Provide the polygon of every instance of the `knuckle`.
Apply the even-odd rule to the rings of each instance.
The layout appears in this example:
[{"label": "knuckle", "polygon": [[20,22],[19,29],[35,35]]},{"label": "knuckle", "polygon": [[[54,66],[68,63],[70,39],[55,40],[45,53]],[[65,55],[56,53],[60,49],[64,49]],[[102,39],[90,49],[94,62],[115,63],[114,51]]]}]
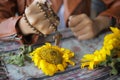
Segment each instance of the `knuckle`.
[{"label": "knuckle", "polygon": [[87,17],[87,15],[83,13],[84,14],[79,15],[82,17]]},{"label": "knuckle", "polygon": [[[73,18],[73,16],[70,16],[69,19],[70,22]],[[74,15],[74,17],[75,17],[75,16]]]},{"label": "knuckle", "polygon": [[35,25],[36,23],[36,21],[32,19],[29,19],[29,21],[31,25]]},{"label": "knuckle", "polygon": [[92,23],[92,20],[88,18],[86,18],[86,22],[91,23]]},{"label": "knuckle", "polygon": [[80,42],[81,38],[81,37],[77,37],[77,38]]},{"label": "knuckle", "polygon": [[30,15],[32,11],[30,11],[32,10],[27,7],[25,10],[25,14],[29,15],[29,13]]},{"label": "knuckle", "polygon": [[74,36],[78,37],[78,35],[75,31],[74,34],[73,32]]},{"label": "knuckle", "polygon": [[42,34],[49,34],[53,32],[50,30],[46,30],[42,32],[44,33]]}]

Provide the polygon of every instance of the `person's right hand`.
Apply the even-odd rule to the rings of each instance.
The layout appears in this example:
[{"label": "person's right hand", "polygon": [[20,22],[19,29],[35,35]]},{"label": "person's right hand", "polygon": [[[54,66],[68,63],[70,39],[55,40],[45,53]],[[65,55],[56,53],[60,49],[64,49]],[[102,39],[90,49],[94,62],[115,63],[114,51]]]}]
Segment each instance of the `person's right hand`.
[{"label": "person's right hand", "polygon": [[68,25],[74,34],[78,39],[79,40],[84,40],[91,39],[95,37],[97,35],[103,30],[109,27],[110,19],[109,17],[105,16],[98,16],[94,19],[93,20],[85,14],[78,14],[80,15],[76,15],[70,16],[69,20]]},{"label": "person's right hand", "polygon": [[[54,29],[50,27],[51,25],[51,23],[47,17],[45,17],[45,12],[44,11],[40,11],[42,10],[37,6],[36,2],[37,4],[37,2],[42,3],[41,1],[43,0],[34,0],[28,7],[27,6],[25,10],[25,14],[27,18],[27,19],[32,26],[34,27],[43,34],[46,34],[44,35],[52,33],[55,29]],[[35,31],[25,22],[24,17],[22,17],[19,23],[20,28],[23,33],[23,34],[27,35],[28,34],[36,34],[36,31]],[[60,24],[59,23],[58,19],[56,22],[56,25]],[[49,18],[53,18],[55,17],[51,17]],[[51,19],[54,20],[56,19]]]}]

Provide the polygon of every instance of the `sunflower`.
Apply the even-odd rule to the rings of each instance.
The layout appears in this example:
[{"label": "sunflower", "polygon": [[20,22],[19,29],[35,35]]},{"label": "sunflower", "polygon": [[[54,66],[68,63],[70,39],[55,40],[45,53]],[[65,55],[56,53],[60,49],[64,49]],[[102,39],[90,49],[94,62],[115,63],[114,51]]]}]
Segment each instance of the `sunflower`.
[{"label": "sunflower", "polygon": [[75,63],[69,59],[73,57],[74,57],[74,53],[71,51],[67,49],[58,47],[59,46],[54,46],[49,43],[46,43],[46,44],[42,46],[37,48],[31,53],[30,54],[31,57],[33,62],[34,62],[35,66],[36,66],[40,69],[47,75],[51,76],[58,72],[59,71],[64,71],[68,64],[75,65]]},{"label": "sunflower", "polygon": [[108,61],[107,60],[107,56],[112,56],[112,51],[115,50],[113,51],[117,53],[116,54],[119,58],[120,54],[119,55],[120,51],[120,33],[119,35],[120,31],[118,28],[114,27],[110,27],[110,29],[111,29],[113,33],[107,34],[104,38],[104,40],[102,48],[100,50],[96,50],[92,53],[94,54],[88,54],[84,55],[82,59],[81,60],[81,68],[83,68],[87,66],[88,68],[88,69],[92,70],[93,69],[102,62]]}]

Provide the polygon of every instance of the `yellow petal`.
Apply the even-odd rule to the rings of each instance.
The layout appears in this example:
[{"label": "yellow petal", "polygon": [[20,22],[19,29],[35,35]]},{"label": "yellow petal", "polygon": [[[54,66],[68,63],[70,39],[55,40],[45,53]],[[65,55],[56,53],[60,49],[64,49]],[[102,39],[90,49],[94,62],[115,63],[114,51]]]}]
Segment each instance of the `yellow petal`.
[{"label": "yellow petal", "polygon": [[94,68],[94,62],[90,62],[90,64],[88,68],[90,69],[88,70],[93,70]]},{"label": "yellow petal", "polygon": [[64,71],[65,70],[63,65],[62,64],[58,64],[57,67],[60,71]]}]

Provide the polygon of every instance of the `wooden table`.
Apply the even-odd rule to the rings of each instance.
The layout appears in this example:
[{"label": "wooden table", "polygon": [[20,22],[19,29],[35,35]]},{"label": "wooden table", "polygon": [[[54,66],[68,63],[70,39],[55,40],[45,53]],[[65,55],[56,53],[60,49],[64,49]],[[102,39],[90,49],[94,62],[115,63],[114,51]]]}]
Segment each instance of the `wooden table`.
[{"label": "wooden table", "polygon": [[[101,34],[95,38],[90,40],[83,41],[79,41],[73,36],[72,32],[68,29],[60,31],[63,35],[63,37],[60,44],[61,47],[67,48],[71,50],[75,53],[75,56],[73,60],[75,61],[76,65],[77,66],[73,66],[75,67],[70,66],[63,72],[59,72],[57,73],[53,76],[48,76],[44,75],[42,71],[35,67],[33,63],[27,63],[26,61],[26,65],[24,67],[20,67],[8,64],[6,64],[7,69],[9,73],[8,75],[10,80],[44,80],[42,79],[47,80],[106,80],[115,80],[119,79],[119,75],[115,76],[110,76],[109,74],[110,68],[100,68],[93,70],[90,71],[85,68],[86,69],[80,69],[80,60],[84,54],[89,53],[95,52],[93,51],[101,48],[103,41],[103,39],[106,33],[107,34],[111,32],[108,32]],[[2,52],[17,51],[20,45],[16,42],[6,42],[2,43],[1,41],[0,50]],[[50,35],[44,40],[45,41],[41,43],[41,39],[39,39],[37,43],[32,46],[35,48],[44,44],[44,42],[48,41],[52,43],[54,42],[52,38],[54,34],[54,33]]]}]

